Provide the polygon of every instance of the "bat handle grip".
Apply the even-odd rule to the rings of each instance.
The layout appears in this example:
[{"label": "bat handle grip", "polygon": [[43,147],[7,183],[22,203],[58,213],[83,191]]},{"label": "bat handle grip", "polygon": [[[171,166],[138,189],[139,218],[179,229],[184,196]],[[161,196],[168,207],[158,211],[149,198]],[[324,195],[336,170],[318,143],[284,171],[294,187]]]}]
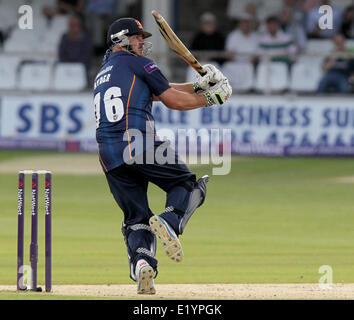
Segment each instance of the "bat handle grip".
[{"label": "bat handle grip", "polygon": [[[200,72],[200,75],[203,76],[207,74],[207,72]],[[209,82],[210,87],[211,86],[214,86],[216,84],[212,82]]]}]

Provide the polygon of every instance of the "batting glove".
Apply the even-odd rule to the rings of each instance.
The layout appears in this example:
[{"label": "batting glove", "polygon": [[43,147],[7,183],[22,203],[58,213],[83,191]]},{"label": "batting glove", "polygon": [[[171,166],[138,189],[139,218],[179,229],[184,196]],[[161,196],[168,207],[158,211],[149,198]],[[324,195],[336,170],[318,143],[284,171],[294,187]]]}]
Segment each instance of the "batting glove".
[{"label": "batting glove", "polygon": [[198,74],[197,77],[197,81],[193,84],[193,88],[196,93],[200,90],[208,90],[214,84],[220,81],[224,78],[224,76],[219,69],[217,69],[214,65],[208,64],[207,64],[203,66],[203,67],[206,72],[206,74],[202,76],[203,75]]},{"label": "batting glove", "polygon": [[222,80],[217,83],[208,90],[204,91],[203,94],[206,98],[207,102],[207,106],[217,105],[221,105],[222,104],[228,100],[232,93],[232,87],[231,87],[227,78],[223,78]]}]

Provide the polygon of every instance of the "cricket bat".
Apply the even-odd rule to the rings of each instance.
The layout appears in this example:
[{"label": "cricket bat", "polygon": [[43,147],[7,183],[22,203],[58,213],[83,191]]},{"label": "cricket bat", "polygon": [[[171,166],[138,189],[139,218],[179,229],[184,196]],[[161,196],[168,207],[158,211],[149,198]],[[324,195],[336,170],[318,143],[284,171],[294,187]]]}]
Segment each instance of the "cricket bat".
[{"label": "cricket bat", "polygon": [[206,74],[206,72],[199,62],[185,46],[182,42],[177,36],[166,21],[157,11],[153,10],[152,14],[158,26],[160,32],[170,48],[178,55],[188,64],[196,70],[202,76]]}]

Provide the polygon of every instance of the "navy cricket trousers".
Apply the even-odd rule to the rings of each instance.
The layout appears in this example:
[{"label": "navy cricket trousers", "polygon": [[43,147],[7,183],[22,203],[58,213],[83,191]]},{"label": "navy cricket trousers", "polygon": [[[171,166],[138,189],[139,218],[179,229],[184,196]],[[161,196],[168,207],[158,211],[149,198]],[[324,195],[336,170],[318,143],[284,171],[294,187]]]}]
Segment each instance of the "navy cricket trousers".
[{"label": "navy cricket trousers", "polygon": [[[187,208],[190,193],[196,185],[196,176],[188,168],[185,164],[166,164],[162,165],[156,164],[124,164],[106,173],[106,177],[111,191],[116,201],[124,213],[124,224],[131,225],[141,223],[148,223],[149,218],[153,215],[149,207],[147,194],[148,184],[152,182],[166,192],[166,202],[165,207],[173,207],[177,216],[183,214]],[[174,221],[168,221],[178,235],[178,223],[176,228]]]},{"label": "navy cricket trousers", "polygon": [[[124,164],[112,170],[105,173],[112,194],[117,203],[124,213],[124,218],[123,225],[126,231],[138,225],[144,225],[149,226],[149,219],[153,214],[149,206],[147,192],[149,182],[153,183],[166,192],[166,201],[165,205],[166,211],[162,213],[162,217],[168,222],[175,231],[178,236],[179,232],[179,223],[188,206],[191,193],[197,184],[195,174],[192,173],[184,163],[177,163],[178,157],[175,152],[175,164],[165,164],[161,165],[156,163],[150,164]],[[157,261],[154,257],[156,249],[155,236],[149,231],[143,229],[139,229],[126,233],[123,231],[127,247],[130,264],[130,277],[135,280],[134,272],[136,263],[140,259],[144,259],[153,267],[157,275]]]}]

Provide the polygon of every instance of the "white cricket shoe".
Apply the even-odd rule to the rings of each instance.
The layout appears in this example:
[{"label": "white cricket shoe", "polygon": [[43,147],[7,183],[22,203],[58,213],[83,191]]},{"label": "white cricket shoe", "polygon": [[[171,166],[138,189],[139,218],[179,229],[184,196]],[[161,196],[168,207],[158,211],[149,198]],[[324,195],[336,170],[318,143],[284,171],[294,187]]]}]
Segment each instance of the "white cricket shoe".
[{"label": "white cricket shoe", "polygon": [[172,260],[176,262],[180,262],[183,258],[183,252],[182,247],[178,238],[172,227],[162,218],[158,216],[154,215],[149,220],[150,227],[152,232],[157,236],[158,236],[162,243],[163,248],[166,253]]},{"label": "white cricket shoe", "polygon": [[139,259],[136,265],[136,271],[137,289],[137,293],[140,294],[155,294],[156,292],[155,288],[154,287],[154,281],[153,279],[155,274],[153,268],[149,265],[147,261],[143,259]]}]

